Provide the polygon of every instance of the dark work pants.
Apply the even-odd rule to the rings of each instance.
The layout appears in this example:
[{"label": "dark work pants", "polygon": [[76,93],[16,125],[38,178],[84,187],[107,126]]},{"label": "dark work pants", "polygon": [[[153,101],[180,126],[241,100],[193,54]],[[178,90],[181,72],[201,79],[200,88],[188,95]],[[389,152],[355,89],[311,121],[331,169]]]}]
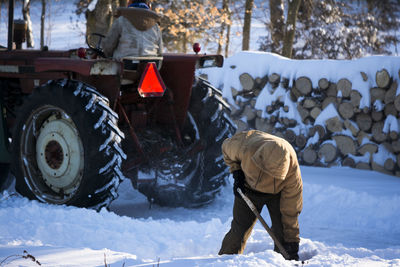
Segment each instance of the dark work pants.
[{"label": "dark work pants", "polygon": [[[246,243],[257,220],[257,218],[247,205],[244,200],[240,197],[235,196],[233,211],[233,218],[230,231],[225,236],[223,240],[219,255],[226,254],[242,254],[245,247]],[[280,203],[280,194],[267,194],[251,191],[246,193],[247,197],[253,202],[259,213],[266,204],[271,218],[272,224],[271,229],[274,233],[277,239],[283,244],[283,228],[281,220]],[[279,251],[275,244],[274,250]]]}]

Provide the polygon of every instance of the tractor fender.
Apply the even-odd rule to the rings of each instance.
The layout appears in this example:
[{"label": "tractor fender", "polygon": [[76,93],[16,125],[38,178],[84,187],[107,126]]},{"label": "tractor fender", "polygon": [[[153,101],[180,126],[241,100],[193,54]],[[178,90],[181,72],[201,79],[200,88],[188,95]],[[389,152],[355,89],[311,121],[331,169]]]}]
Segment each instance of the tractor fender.
[{"label": "tractor fender", "polygon": [[102,75],[113,75],[120,76],[122,72],[122,63],[117,61],[106,59],[98,59],[94,60],[90,59],[66,58],[52,57],[35,58],[34,62],[34,67],[36,72],[63,71],[74,72],[79,74],[83,76]]},{"label": "tractor fender", "polygon": [[223,64],[223,57],[219,55],[191,54],[171,54],[167,53],[163,55],[163,63],[160,72],[162,78],[167,88],[171,89],[174,97],[174,111],[178,125],[182,126],[186,118],[186,116],[189,106],[190,98],[192,94],[192,87],[195,80],[195,70],[199,68],[214,67],[221,67]]}]

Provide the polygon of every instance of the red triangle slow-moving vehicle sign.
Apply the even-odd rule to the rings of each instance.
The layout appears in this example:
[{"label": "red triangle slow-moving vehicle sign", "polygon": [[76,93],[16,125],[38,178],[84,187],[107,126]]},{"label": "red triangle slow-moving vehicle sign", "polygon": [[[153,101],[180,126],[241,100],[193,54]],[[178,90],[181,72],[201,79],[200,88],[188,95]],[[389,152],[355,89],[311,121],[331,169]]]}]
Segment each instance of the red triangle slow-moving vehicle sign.
[{"label": "red triangle slow-moving vehicle sign", "polygon": [[146,67],[143,73],[138,87],[138,91],[141,97],[159,97],[163,96],[166,87],[158,71],[155,63],[153,62],[149,62],[151,63],[147,63]]}]

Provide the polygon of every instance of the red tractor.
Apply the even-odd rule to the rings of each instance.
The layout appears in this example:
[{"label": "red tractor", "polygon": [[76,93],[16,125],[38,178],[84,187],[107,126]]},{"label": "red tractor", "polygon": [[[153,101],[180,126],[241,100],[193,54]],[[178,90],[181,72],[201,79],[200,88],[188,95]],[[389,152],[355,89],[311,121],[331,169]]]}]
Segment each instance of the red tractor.
[{"label": "red tractor", "polygon": [[122,62],[96,56],[101,52],[98,47],[90,45],[88,49],[81,48],[67,51],[21,50],[25,29],[13,21],[14,0],[10,0],[8,46],[0,50],[1,113],[0,122],[0,186],[7,182],[7,167],[11,164],[11,171],[16,179],[16,190],[25,197],[49,203],[99,208],[106,206],[117,197],[117,189],[123,178],[129,178],[135,188],[147,196],[150,201],[161,205],[191,207],[200,206],[210,202],[223,184],[228,173],[220,151],[221,142],[234,133],[235,127],[228,117],[229,107],[223,100],[220,92],[203,79],[195,77],[195,68],[223,66],[223,57],[218,55],[182,54],[164,54],[161,58],[138,57],[125,58]]}]

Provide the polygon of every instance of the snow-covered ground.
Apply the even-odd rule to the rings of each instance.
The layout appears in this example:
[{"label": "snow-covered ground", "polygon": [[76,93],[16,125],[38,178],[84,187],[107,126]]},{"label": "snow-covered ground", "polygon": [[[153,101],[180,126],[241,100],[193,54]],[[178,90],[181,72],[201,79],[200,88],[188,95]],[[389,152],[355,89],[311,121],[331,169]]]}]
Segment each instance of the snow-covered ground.
[{"label": "snow-covered ground", "polygon": [[[273,241],[258,222],[248,242],[243,255],[217,255],[222,240],[230,225],[233,200],[231,177],[218,198],[211,205],[199,209],[167,208],[156,206],[151,207],[142,195],[132,189],[129,181],[123,182],[119,189],[120,197],[112,203],[110,211],[103,210],[98,213],[92,210],[72,207],[48,205],[25,199],[8,192],[0,195],[0,266],[39,266],[30,259],[26,259],[13,255],[23,255],[24,249],[44,266],[104,266],[104,262],[113,266],[161,266],[295,266],[295,262],[285,261],[281,255],[273,252]],[[300,246],[300,259],[304,261],[304,266],[400,266],[400,179],[375,172],[344,168],[317,168],[301,166],[304,185],[304,208],[300,218],[301,241]],[[265,208],[261,214],[270,225],[268,214]]]},{"label": "snow-covered ground", "polygon": [[[129,181],[124,181],[119,188],[120,197],[112,203],[110,210],[95,211],[81,208],[50,205],[28,200],[17,195],[12,188],[0,195],[0,266],[39,266],[26,255],[31,255],[44,266],[147,266],[234,266],[302,266],[301,262],[286,262],[281,255],[273,252],[273,242],[261,225],[257,222],[243,255],[217,255],[222,240],[230,225],[233,201],[231,177],[226,186],[211,205],[197,209],[150,207],[144,196],[132,189]],[[331,168],[318,168],[301,166],[304,188],[304,207],[300,219],[300,258],[306,266],[400,266],[400,179],[379,173],[341,167]],[[83,31],[72,27],[69,17],[71,6],[67,5],[64,9],[56,8],[51,16],[53,27],[51,38],[46,43],[52,48],[67,49],[83,45]],[[254,58],[241,55],[237,70],[254,64]],[[38,18],[41,9],[33,7],[34,31],[39,32]],[[225,74],[224,81],[237,81],[237,75]],[[1,17],[1,33],[5,32],[5,13]],[[262,214],[269,224],[268,212],[264,210]],[[231,90],[228,86],[223,95],[229,96]],[[256,77],[259,70],[252,70]],[[6,40],[1,36],[1,45]],[[77,17],[71,16],[73,22]]]}]

